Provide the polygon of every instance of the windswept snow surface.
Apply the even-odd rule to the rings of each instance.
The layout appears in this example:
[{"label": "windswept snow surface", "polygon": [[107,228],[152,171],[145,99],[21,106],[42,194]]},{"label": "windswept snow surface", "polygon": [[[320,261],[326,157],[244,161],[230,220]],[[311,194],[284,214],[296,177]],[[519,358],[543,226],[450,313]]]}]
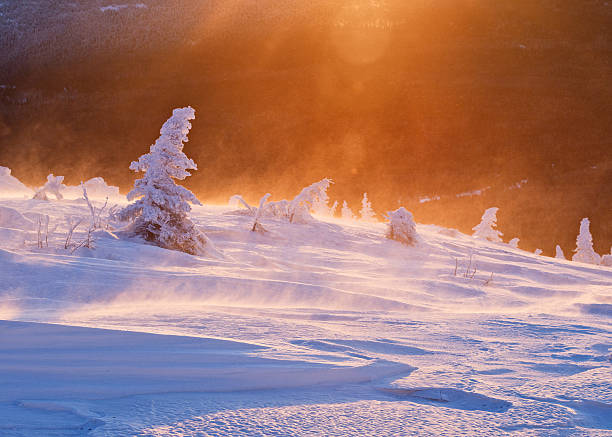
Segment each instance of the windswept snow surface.
[{"label": "windswept snow surface", "polygon": [[[215,259],[196,257],[118,238],[110,232],[96,231],[96,249],[64,250],[65,216],[88,216],[87,204],[77,200],[47,201],[8,199],[0,201],[5,212],[0,233],[0,378],[0,436],[385,435],[612,435],[612,268],[543,257],[434,226],[416,226],[423,243],[413,248],[384,238],[386,225],[328,219],[307,224],[292,224],[264,218],[265,234],[250,232],[253,218],[219,207],[195,207],[191,216],[224,255]],[[39,214],[50,215],[49,248],[37,248],[37,235],[32,226]],[[76,242],[84,238],[85,224],[73,236]]]}]

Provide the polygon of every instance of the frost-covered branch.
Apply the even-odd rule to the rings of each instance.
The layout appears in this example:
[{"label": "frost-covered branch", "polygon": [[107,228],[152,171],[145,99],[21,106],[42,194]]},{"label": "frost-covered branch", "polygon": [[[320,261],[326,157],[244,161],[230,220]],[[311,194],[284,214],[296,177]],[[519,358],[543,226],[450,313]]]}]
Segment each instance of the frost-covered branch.
[{"label": "frost-covered branch", "polygon": [[260,200],[258,209],[257,210],[255,218],[252,229],[251,229],[254,233],[255,231],[263,233],[267,231],[263,228],[263,227],[259,222],[260,219],[264,210],[264,205],[267,200],[271,195],[270,193],[266,193]]}]

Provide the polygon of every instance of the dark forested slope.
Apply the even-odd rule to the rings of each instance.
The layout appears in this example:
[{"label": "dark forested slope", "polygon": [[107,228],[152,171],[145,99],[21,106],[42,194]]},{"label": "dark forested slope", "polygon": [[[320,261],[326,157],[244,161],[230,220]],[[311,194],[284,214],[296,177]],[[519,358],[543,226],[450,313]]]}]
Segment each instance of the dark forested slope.
[{"label": "dark forested slope", "polygon": [[[177,0],[63,1],[5,0],[0,5],[0,161],[27,183],[39,184],[47,173],[65,174],[69,182],[98,175],[125,189],[132,183],[128,163],[146,151],[174,106],[192,105],[198,112],[186,151],[201,167],[187,183],[205,200],[219,201],[238,191],[253,199],[270,190],[277,199],[294,194],[302,186],[326,176],[337,181],[329,195],[356,205],[365,190],[380,213],[401,203],[415,212],[417,220],[470,230],[486,206],[500,206],[499,223],[508,238],[519,236],[525,248],[542,247],[549,255],[558,241],[567,252],[572,247],[580,217],[590,216],[597,250],[608,253],[612,240],[612,156],[612,6],[605,1],[501,0],[342,1],[338,0]],[[488,187],[480,197],[455,195]],[[420,203],[424,196],[440,196],[439,200]],[[525,178],[529,181],[518,188],[508,188]]]}]

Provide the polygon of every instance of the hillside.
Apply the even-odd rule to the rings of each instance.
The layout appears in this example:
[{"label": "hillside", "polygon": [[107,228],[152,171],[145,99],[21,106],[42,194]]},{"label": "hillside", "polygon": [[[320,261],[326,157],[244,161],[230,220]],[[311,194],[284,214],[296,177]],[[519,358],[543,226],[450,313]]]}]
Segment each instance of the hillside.
[{"label": "hillside", "polygon": [[[47,2],[4,0],[0,12],[0,164],[13,168],[16,175],[30,185],[38,185],[49,172],[70,175],[72,185],[97,174],[126,190],[133,181],[126,164],[141,154],[157,135],[157,128],[174,107],[192,105],[198,113],[188,150],[202,170],[189,183],[202,199],[223,203],[238,190],[253,201],[272,186],[280,199],[314,180],[329,176],[338,182],[331,196],[355,204],[366,190],[379,214],[397,206],[398,201],[414,211],[419,221],[470,230],[484,207],[497,205],[509,239],[517,235],[529,250],[539,247],[550,255],[556,243],[570,251],[580,218],[590,216],[597,250],[607,253],[612,243],[610,129],[612,122],[612,7],[606,1],[507,0],[495,1],[301,1],[125,0],[116,4],[99,0]],[[487,188],[486,196],[456,198],[456,194]],[[509,193],[506,188],[528,178],[527,186]],[[440,201],[420,205],[418,198],[440,196]]]},{"label": "hillside", "polygon": [[[213,435],[360,434],[413,435],[425,432],[446,435],[507,435],[516,431],[545,436],[553,429],[567,435],[609,435],[611,429],[612,269],[539,256],[433,225],[417,225],[422,241],[416,248],[385,239],[385,225],[320,218],[306,224],[291,224],[278,219],[264,219],[267,234],[250,233],[253,218],[227,207],[195,207],[192,218],[223,254],[215,258],[195,257],[97,231],[94,249],[65,250],[65,216],[86,217],[90,213],[82,200],[48,201],[3,198],[0,237],[0,434],[10,437],[34,436]],[[37,248],[36,214],[50,215],[49,247]],[[86,238],[84,225],[74,233],[74,242]]]}]

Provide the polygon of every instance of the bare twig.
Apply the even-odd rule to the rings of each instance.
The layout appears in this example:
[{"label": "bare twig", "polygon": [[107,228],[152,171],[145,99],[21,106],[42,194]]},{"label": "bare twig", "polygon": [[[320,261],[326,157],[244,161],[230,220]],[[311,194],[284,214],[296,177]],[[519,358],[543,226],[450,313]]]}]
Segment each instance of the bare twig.
[{"label": "bare twig", "polygon": [[41,235],[42,231],[42,216],[38,216],[37,220],[38,224],[37,235],[37,246],[38,248],[42,248],[42,239]]},{"label": "bare twig", "polygon": [[486,281],[485,279],[483,286],[484,284],[486,286],[491,284],[493,279],[493,272],[491,272],[490,279],[489,277]]},{"label": "bare twig", "polygon": [[468,264],[465,272],[464,275],[465,278],[468,278],[471,268],[472,262],[472,258],[473,256],[470,252],[469,262]]},{"label": "bare twig", "polygon": [[49,222],[50,220],[48,215],[45,215],[45,245],[48,249],[49,245],[48,244],[49,228]]},{"label": "bare twig", "polygon": [[97,221],[97,225],[95,222],[93,227],[102,228],[102,222],[101,215],[104,210],[108,204],[108,197],[107,195],[104,205],[98,211],[97,217],[98,215]]},{"label": "bare twig", "polygon": [[263,212],[263,208],[265,203],[267,200],[271,195],[270,193],[266,193],[260,200],[259,207],[257,210],[254,222],[251,230],[252,232],[256,232],[265,233],[266,231],[263,227],[259,222],[259,218],[260,219]]},{"label": "bare twig", "polygon": [[72,218],[66,216],[66,220],[68,227],[65,243],[64,249],[68,249],[70,246],[73,233],[83,220],[81,217],[78,221],[72,222]]}]

